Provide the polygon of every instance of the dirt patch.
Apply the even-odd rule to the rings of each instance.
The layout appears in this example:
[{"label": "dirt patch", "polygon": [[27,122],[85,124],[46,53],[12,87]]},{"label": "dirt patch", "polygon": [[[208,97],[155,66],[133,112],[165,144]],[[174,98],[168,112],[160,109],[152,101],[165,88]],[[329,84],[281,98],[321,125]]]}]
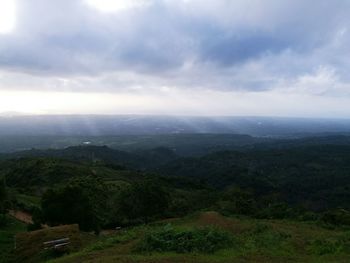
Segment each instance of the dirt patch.
[{"label": "dirt patch", "polygon": [[240,233],[247,230],[251,226],[242,224],[242,221],[238,220],[239,219],[228,218],[223,216],[217,212],[211,211],[207,212],[204,212],[200,214],[199,215],[195,220],[193,223],[194,226],[213,226],[221,228],[229,231],[235,233]]},{"label": "dirt patch", "polygon": [[9,216],[10,215],[18,220],[27,224],[33,224],[32,216],[28,213],[22,211],[10,210],[9,212]]}]

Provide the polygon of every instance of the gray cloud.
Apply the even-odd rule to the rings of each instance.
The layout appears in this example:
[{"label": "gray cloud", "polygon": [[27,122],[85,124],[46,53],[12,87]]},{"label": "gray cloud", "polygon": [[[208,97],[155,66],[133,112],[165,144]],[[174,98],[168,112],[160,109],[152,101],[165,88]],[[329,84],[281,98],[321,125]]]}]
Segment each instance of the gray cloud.
[{"label": "gray cloud", "polygon": [[[348,80],[347,72],[350,66],[344,56],[349,54],[348,46],[350,39],[347,31],[350,24],[350,2],[339,0],[304,1],[300,0],[281,1],[275,0],[260,1],[256,0],[217,0],[213,1],[193,0],[182,1],[176,0],[155,0],[143,8],[130,9],[114,13],[103,13],[89,6],[82,0],[17,0],[18,13],[16,30],[12,33],[0,35],[0,70],[22,75],[23,81],[28,83],[27,87],[40,89],[37,78],[46,77],[45,90],[51,86],[53,90],[63,89],[68,82],[71,90],[113,91],[140,88],[147,89],[156,89],[165,86],[177,88],[192,89],[260,91],[290,87],[306,74],[314,74],[320,66],[332,68],[337,80],[345,85]],[[23,84],[14,76],[10,76],[7,80],[3,79],[1,87],[23,88]]]}]

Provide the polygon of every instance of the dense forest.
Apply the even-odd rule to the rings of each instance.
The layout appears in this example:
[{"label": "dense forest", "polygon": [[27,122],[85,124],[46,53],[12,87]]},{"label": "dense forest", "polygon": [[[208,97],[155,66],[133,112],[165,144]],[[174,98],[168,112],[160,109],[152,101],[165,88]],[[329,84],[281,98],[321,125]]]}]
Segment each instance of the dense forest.
[{"label": "dense forest", "polygon": [[197,155],[180,154],[173,149],[158,145],[152,149],[141,148],[130,152],[103,146],[82,145],[59,149],[39,150],[35,149],[1,155],[0,168],[0,224],[6,225],[8,211],[22,211],[32,215],[32,222],[28,227],[29,231],[40,229],[45,225],[52,226],[78,224],[81,231],[92,231],[97,235],[105,229],[114,229],[118,227],[134,227],[166,219],[184,217],[200,211],[214,211],[228,217],[241,216],[261,220],[290,220],[304,222],[312,222],[323,227],[350,227],[350,146],[345,139],[341,145],[339,137],[317,137],[299,140],[283,140],[267,142],[258,142],[230,150],[215,151],[209,146],[205,154]]}]

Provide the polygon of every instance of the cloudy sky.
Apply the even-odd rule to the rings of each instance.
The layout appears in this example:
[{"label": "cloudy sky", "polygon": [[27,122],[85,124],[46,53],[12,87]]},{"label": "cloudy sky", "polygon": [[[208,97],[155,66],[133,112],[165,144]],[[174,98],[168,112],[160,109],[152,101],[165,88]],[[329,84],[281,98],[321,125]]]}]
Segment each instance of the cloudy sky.
[{"label": "cloudy sky", "polygon": [[187,115],[252,115],[350,118],[350,1],[342,0],[116,0],[0,0],[0,112],[11,111],[40,114],[164,114]]}]

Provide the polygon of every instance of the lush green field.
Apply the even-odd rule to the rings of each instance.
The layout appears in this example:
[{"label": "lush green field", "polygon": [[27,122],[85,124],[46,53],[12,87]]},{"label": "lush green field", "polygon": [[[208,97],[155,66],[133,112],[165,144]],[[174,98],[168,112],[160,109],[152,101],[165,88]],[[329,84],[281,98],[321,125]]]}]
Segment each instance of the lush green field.
[{"label": "lush green field", "polygon": [[[350,262],[350,232],[343,229],[325,229],[313,223],[305,223],[276,220],[257,220],[241,218],[230,218],[222,216],[215,212],[206,212],[182,219],[168,220],[149,225],[126,229],[116,233],[101,237],[95,242],[78,252],[50,261],[55,263],[82,262],[204,262],[312,262]],[[199,229],[210,226],[230,235],[232,241],[221,249],[208,253],[192,246],[194,241],[188,238],[184,246],[183,242],[177,246],[196,248],[188,253],[167,251],[161,248],[157,249],[153,245],[158,243],[152,238],[153,250],[143,251],[139,249],[140,245],[145,243],[145,235],[148,243],[150,237],[159,237],[159,233],[163,233],[163,238],[169,238],[170,235],[164,235],[164,229],[171,227],[177,234],[186,231],[193,233]],[[207,245],[206,241],[201,240],[203,246]],[[172,242],[170,238],[167,242]]]},{"label": "lush green field", "polygon": [[6,226],[0,227],[0,262],[2,263],[4,262],[8,262],[13,256],[12,252],[14,247],[14,236],[19,232],[26,231],[26,225],[12,218],[8,217],[8,222]]}]

